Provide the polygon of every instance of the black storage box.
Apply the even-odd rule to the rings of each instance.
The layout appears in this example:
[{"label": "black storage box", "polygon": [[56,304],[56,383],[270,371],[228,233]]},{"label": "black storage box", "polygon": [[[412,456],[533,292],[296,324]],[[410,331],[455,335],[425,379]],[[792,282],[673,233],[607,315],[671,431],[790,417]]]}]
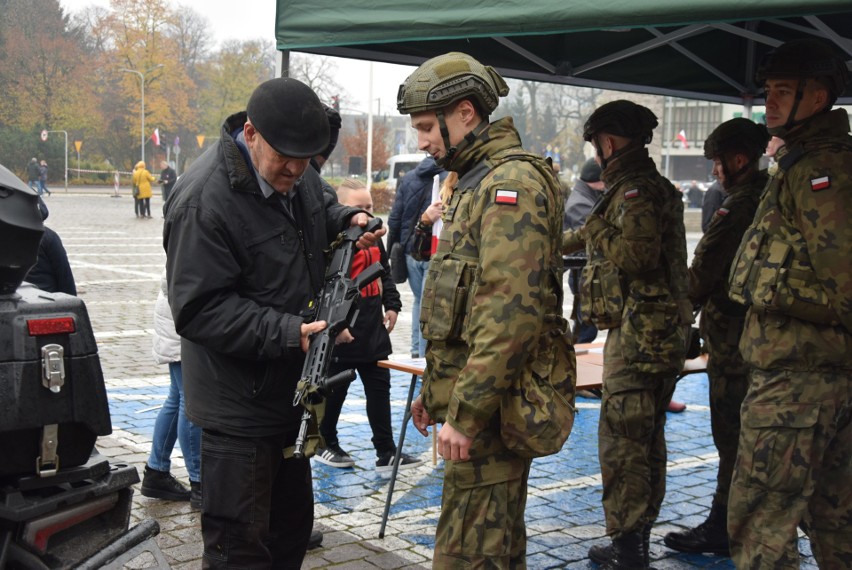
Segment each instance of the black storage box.
[{"label": "black storage box", "polygon": [[[95,340],[85,305],[79,298],[59,293],[48,293],[24,282],[13,294],[0,295],[0,459],[0,478],[23,475],[50,474],[54,470],[82,465],[88,461],[97,437],[111,433],[111,423],[106,392]],[[55,450],[57,460],[43,463],[45,426],[56,426]]]}]

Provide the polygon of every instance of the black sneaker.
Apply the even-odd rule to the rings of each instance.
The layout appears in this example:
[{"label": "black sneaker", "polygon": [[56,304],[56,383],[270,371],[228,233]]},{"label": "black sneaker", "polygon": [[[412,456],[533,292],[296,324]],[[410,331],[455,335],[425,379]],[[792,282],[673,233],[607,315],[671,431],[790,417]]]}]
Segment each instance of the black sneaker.
[{"label": "black sneaker", "polygon": [[141,494],[146,497],[160,499],[176,501],[189,501],[192,493],[176,479],[170,472],[155,470],[146,465],[144,471],[144,475],[141,488]]},{"label": "black sneaker", "polygon": [[202,499],[201,482],[196,482],[190,481],[190,505],[193,510],[201,510],[202,504]]},{"label": "black sneaker", "polygon": [[351,456],[344,451],[337,445],[332,445],[325,448],[318,449],[314,458],[321,463],[337,468],[346,468],[353,467],[355,463]]},{"label": "black sneaker", "polygon": [[[376,462],[376,472],[380,474],[391,474],[393,467],[393,463],[395,456],[395,451],[386,453],[380,456]],[[411,456],[405,453],[400,454],[399,470],[402,470],[416,467],[422,464],[423,460]]]}]

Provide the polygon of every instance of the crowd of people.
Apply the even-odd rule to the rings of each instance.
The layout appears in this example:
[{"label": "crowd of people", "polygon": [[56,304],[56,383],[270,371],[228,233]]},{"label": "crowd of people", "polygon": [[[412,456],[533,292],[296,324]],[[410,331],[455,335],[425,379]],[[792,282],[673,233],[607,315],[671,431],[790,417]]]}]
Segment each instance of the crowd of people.
[{"label": "crowd of people", "polygon": [[[511,118],[489,120],[509,86],[495,69],[456,51],[426,61],[400,86],[397,107],[409,119],[427,159],[402,179],[389,221],[388,250],[399,247],[404,279],[381,278],[360,290],[361,320],[337,338],[329,374],[354,367],[362,380],[379,472],[390,469],[396,451],[390,422],[389,373],[375,365],[391,353],[389,334],[402,308],[395,282],[407,280],[414,296],[411,357],[425,357],[422,390],[411,406],[413,426],[424,435],[435,429],[437,453],[445,459],[443,490],[433,558],[434,568],[525,568],[525,506],[532,459],[559,451],[571,430],[577,371],[573,345],[606,330],[598,438],[603,516],[611,544],[592,547],[587,556],[604,570],[650,569],[649,542],[666,493],[666,413],[686,357],[690,326],[698,310],[709,379],[711,432],[720,457],[708,518],[694,528],[665,535],[665,545],[677,551],[731,556],[737,568],[798,568],[797,531],[806,532],[820,568],[850,568],[852,557],[852,389],[852,278],[847,261],[852,241],[852,140],[845,110],[831,108],[850,80],[844,59],[818,39],[801,39],[782,44],[767,56],[756,73],[766,92],[766,126],[739,117],[718,125],[703,144],[718,185],[703,198],[703,235],[688,265],[682,194],[659,172],[648,150],[659,120],[650,109],[624,98],[601,105],[585,121],[582,136],[593,150],[567,203],[549,162],[523,148]],[[367,187],[348,181],[333,189],[320,176],[341,121],[304,82],[278,77],[256,87],[243,111],[226,118],[218,145],[205,152],[176,182],[163,163],[166,266],[158,306],[156,357],[170,367],[171,389],[157,424],[142,487],[144,496],[189,501],[201,511],[204,567],[298,568],[315,536],[310,458],[293,452],[303,412],[292,403],[310,338],[328,325],[304,316],[324,280],[326,252],[343,229],[368,224],[373,203]],[[322,437],[314,458],[333,467],[350,468],[355,462],[343,449],[336,427],[348,384],[327,393],[325,417],[313,417],[309,431]],[[390,270],[383,228],[360,236],[353,274],[377,261]],[[573,331],[563,315],[563,256],[581,253],[568,281],[578,300]],[[141,161],[134,172],[138,216],[150,216],[151,175]],[[169,454],[177,438],[188,462],[189,490],[170,475]],[[774,174],[758,168],[772,137],[778,142]],[[420,463],[402,453],[399,468]]]}]

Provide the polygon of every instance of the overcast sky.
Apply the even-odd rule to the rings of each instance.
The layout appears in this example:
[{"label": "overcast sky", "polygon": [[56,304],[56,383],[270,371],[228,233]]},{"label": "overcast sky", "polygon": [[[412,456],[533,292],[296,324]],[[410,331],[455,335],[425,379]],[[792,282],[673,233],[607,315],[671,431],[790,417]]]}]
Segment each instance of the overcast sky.
[{"label": "overcast sky", "polygon": [[[274,43],[275,14],[276,4],[274,0],[166,0],[170,6],[189,6],[207,18],[211,27],[211,34],[216,43],[229,39],[245,39],[264,38]],[[414,68],[404,66],[376,63],[373,66],[373,111],[378,113],[380,104],[382,114],[396,114],[395,99],[399,85]],[[330,58],[337,66],[337,82],[348,90],[351,100],[343,106],[367,112],[369,64],[361,60]],[[109,8],[109,0],[58,0],[65,10],[74,13],[92,4]]]}]

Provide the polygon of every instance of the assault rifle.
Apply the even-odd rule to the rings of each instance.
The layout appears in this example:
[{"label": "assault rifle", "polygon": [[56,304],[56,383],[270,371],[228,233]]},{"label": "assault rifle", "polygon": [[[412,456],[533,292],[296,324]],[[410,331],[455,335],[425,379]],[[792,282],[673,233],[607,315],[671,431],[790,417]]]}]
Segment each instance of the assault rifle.
[{"label": "assault rifle", "polygon": [[310,407],[320,403],[325,396],[324,392],[332,386],[355,379],[355,370],[349,369],[331,377],[327,377],[336,338],[341,331],[354,324],[358,314],[357,305],[360,290],[385,273],[383,266],[377,262],[364,269],[354,280],[350,278],[352,262],[356,247],[356,243],[363,233],[373,232],[382,227],[382,219],[372,218],[365,227],[354,226],[341,233],[332,246],[333,256],[327,268],[322,289],[317,299],[310,304],[314,321],[327,321],[327,327],[311,337],[309,347],[300,380],[297,386],[293,402],[294,407],[301,404],[305,407],[293,454],[297,458],[304,458],[304,449],[312,413]]}]

